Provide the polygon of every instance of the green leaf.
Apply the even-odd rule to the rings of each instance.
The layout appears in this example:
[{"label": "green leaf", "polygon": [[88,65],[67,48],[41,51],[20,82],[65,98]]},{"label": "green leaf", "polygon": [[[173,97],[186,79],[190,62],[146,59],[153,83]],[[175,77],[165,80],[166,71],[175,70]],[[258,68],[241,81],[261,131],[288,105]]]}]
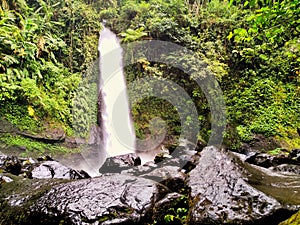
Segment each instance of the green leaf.
[{"label": "green leaf", "polygon": [[175,216],[173,215],[167,214],[169,215],[165,215],[164,218],[165,222],[169,223],[173,221],[174,221]]},{"label": "green leaf", "polygon": [[228,41],[229,40],[233,37],[233,33],[231,31],[227,37]]},{"label": "green leaf", "polygon": [[259,57],[261,59],[265,61],[269,60],[268,59],[268,56],[264,54],[260,54]]}]

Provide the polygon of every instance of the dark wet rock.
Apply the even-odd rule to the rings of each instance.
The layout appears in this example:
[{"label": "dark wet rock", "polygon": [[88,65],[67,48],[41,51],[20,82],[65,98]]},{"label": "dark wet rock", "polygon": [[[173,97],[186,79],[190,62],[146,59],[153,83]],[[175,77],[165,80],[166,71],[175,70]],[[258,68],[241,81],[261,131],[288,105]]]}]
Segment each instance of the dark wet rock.
[{"label": "dark wet rock", "polygon": [[[146,178],[160,183],[164,185],[174,192],[179,192],[185,187],[186,173],[182,172],[180,166],[179,168],[180,163],[174,163],[174,158],[168,158],[162,162],[158,164],[154,164],[153,162],[148,162],[147,165],[141,165],[135,166],[140,163],[139,159],[134,153],[125,155],[114,157],[109,158],[105,163],[100,169],[102,176],[107,176],[118,173],[120,174]],[[135,162],[136,159],[138,159],[138,163]]]},{"label": "dark wet rock", "polygon": [[147,164],[136,166],[135,165],[140,163],[134,163],[134,157],[138,157],[134,154],[130,154],[114,157],[108,158],[100,170],[103,175],[110,175],[113,173],[117,173],[135,176],[138,176],[150,179],[160,183],[166,186],[174,192],[179,192],[186,187],[185,180],[186,182],[186,173],[196,166],[196,163],[200,155],[194,155],[198,152],[187,149],[184,147],[180,147],[175,151],[173,152],[174,156],[170,157],[170,155],[161,159],[163,160],[156,164],[152,162],[148,162]]},{"label": "dark wet rock", "polygon": [[295,149],[291,151],[289,155],[293,160],[297,161],[297,164],[298,162],[300,166],[300,149]]},{"label": "dark wet rock", "polygon": [[157,161],[155,165],[159,168],[177,168],[177,171],[182,171],[186,173],[190,171],[195,167],[197,162],[199,158],[197,151],[191,150],[189,148],[181,146],[178,146],[172,153],[171,155],[166,155],[158,160]]},{"label": "dark wet rock", "polygon": [[[23,170],[26,165],[35,167],[32,172],[35,178],[51,178],[51,179],[26,179],[21,176],[14,176],[18,178],[12,184],[1,182],[0,203],[1,207],[6,205],[14,214],[6,225],[26,224],[30,225],[37,224],[74,224],[78,225],[97,224],[148,224],[155,220],[160,224],[166,224],[163,217],[168,214],[174,216],[172,224],[182,223],[173,209],[181,208],[185,209],[189,208],[188,224],[277,224],[286,219],[300,208],[300,177],[296,172],[299,166],[295,164],[281,164],[266,168],[246,163],[249,158],[260,155],[256,153],[245,155],[228,152],[212,147],[207,147],[200,153],[182,146],[172,152],[172,158],[166,157],[156,164],[152,162],[141,166],[139,156],[130,154],[108,158],[101,169],[102,177],[74,181],[53,178],[85,178],[84,174],[66,167],[55,161],[38,161],[19,158]],[[5,209],[0,214],[0,218],[7,218]],[[287,159],[295,161],[295,156],[286,155]],[[18,187],[22,193],[15,191],[13,187]],[[9,188],[10,192],[4,191],[2,187]],[[56,182],[64,182],[58,186]],[[20,208],[22,212],[15,212]],[[297,156],[297,152],[293,153]]]},{"label": "dark wet rock", "polygon": [[[61,179],[52,179],[48,180],[44,179],[28,179],[18,176],[10,175],[6,175],[14,181],[10,183],[1,183],[0,200],[1,208],[0,212],[1,224],[10,225],[16,225],[18,224],[27,225],[26,219],[30,211],[29,205],[35,204],[36,200],[46,192],[53,186],[66,181]],[[35,224],[40,224],[39,222]]]},{"label": "dark wet rock", "polygon": [[[273,137],[265,137],[264,135],[260,134],[256,134],[250,142],[242,143],[241,142],[241,146],[237,149],[231,150],[245,155],[247,155],[251,152],[262,153],[260,152],[265,152],[276,149],[276,148],[280,148],[282,147],[279,141],[277,140]],[[230,146],[231,143],[226,144]],[[237,140],[232,140],[233,142]]]},{"label": "dark wet rock", "polygon": [[273,215],[277,215],[277,222],[291,213],[275,199],[258,190],[249,184],[251,175],[246,165],[243,167],[243,163],[237,158],[228,152],[222,151],[214,147],[207,147],[201,152],[201,156],[197,165],[189,174],[188,184],[191,189],[191,196],[192,202],[190,206],[190,213],[189,224],[270,224],[270,221],[275,224],[276,220]]},{"label": "dark wet rock", "polygon": [[158,167],[154,166],[150,165],[151,166],[145,165],[139,165],[141,166],[132,167],[128,169],[123,170],[119,173],[122,174],[136,176],[140,176],[150,173],[152,171],[156,168]]},{"label": "dark wet rock", "polygon": [[134,177],[125,175],[115,175],[111,176],[99,177],[91,179],[80,180],[57,186],[53,188],[46,194],[41,197],[35,204],[31,206],[30,213],[29,224],[66,224],[71,225],[84,224],[142,224],[146,221],[151,221],[152,215],[152,209],[157,202],[164,197],[168,190],[163,186],[150,180],[138,177]]},{"label": "dark wet rock", "polygon": [[296,161],[294,160],[286,154],[272,155],[270,155],[265,153],[261,153],[259,154],[255,154],[251,156],[246,159],[246,162],[259,166],[267,168],[277,166],[283,164],[296,164]]},{"label": "dark wet rock", "polygon": [[179,192],[184,188],[186,187],[185,182],[186,178],[186,174],[182,172],[180,168],[175,166],[153,167],[144,166],[140,166],[131,169],[122,171],[122,174],[124,174],[142,177],[147,178],[160,183],[164,185],[174,192]]},{"label": "dark wet rock", "polygon": [[83,171],[77,171],[69,168],[55,161],[45,161],[40,165],[32,170],[31,175],[32,178],[45,179],[53,178],[60,179],[80,179],[87,178],[91,177],[88,174]]},{"label": "dark wet rock", "polygon": [[18,157],[14,156],[0,155],[0,170],[3,170],[7,172],[15,175],[19,175],[21,171],[22,166],[20,160],[19,161]]},{"label": "dark wet rock", "polygon": [[[31,178],[47,179],[51,178],[64,179],[76,179],[91,178],[86,172],[82,171],[77,171],[69,168],[55,161],[49,156],[38,158],[38,161],[36,161],[31,158],[19,158],[15,156],[0,155],[0,168],[3,172],[8,173],[15,175],[23,175],[24,177]],[[50,161],[43,161],[45,160],[52,160]]]},{"label": "dark wet rock", "polygon": [[34,134],[22,131],[19,131],[16,133],[24,137],[29,138],[46,143],[53,143],[62,142],[65,140],[66,136],[66,135],[63,129],[61,128],[47,128],[46,130],[37,134]]},{"label": "dark wet rock", "polygon": [[54,160],[51,156],[45,155],[47,156],[42,156],[37,158],[37,159],[39,162],[48,161],[54,161]]},{"label": "dark wet rock", "polygon": [[152,171],[140,176],[159,182],[167,187],[174,192],[180,192],[181,190],[182,189],[186,187],[185,182],[186,178],[186,174],[182,172],[180,168],[179,167],[171,166],[163,166],[165,167],[160,167],[153,170]]},{"label": "dark wet rock", "polygon": [[166,159],[173,157],[167,153],[159,153],[155,156],[154,160],[154,164],[155,162],[156,164],[161,162],[165,160]]},{"label": "dark wet rock", "polygon": [[274,171],[280,172],[293,173],[299,175],[300,175],[300,165],[285,164],[281,164],[281,165],[276,166],[271,169]]},{"label": "dark wet rock", "polygon": [[263,151],[267,151],[282,147],[281,146],[280,143],[275,139],[272,137],[265,137],[265,136],[260,134],[256,134],[253,139],[248,145],[250,151],[256,150]]},{"label": "dark wet rock", "polygon": [[133,153],[129,154],[128,154],[117,156],[107,158],[103,165],[102,166],[99,170],[99,171],[101,174],[108,173],[120,173],[121,171],[129,169],[135,166],[141,165],[141,160],[139,156]]},{"label": "dark wet rock", "polygon": [[32,170],[36,167],[38,166],[38,162],[37,162],[31,158],[19,158],[20,162],[21,160],[22,167],[20,173],[24,175],[25,177],[32,178]]},{"label": "dark wet rock", "polygon": [[144,164],[143,165],[143,166],[156,167],[157,167],[157,163],[156,165],[155,162],[151,161],[149,161]]}]

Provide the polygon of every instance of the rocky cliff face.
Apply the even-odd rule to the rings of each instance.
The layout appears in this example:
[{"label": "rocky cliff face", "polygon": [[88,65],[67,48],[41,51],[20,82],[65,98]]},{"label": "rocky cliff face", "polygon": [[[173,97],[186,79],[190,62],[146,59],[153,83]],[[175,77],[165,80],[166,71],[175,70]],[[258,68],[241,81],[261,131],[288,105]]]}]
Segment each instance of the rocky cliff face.
[{"label": "rocky cliff face", "polygon": [[[139,157],[133,154],[108,158],[100,170],[99,177],[91,178],[84,172],[69,169],[55,161],[32,162],[30,167],[20,159],[2,155],[0,158],[1,180],[0,204],[2,209],[0,217],[4,224],[69,224],[163,224],[277,224],[287,218],[300,209],[300,176],[297,170],[281,170],[273,169],[282,165],[295,167],[299,166],[299,158],[296,151],[285,157],[291,161],[283,160],[284,164],[273,158],[273,163],[268,164],[267,168],[260,166],[262,155],[252,154],[246,155],[236,154],[210,146],[205,148],[200,152],[189,151],[188,147],[183,147],[173,157],[157,158],[154,163],[140,165]],[[29,170],[23,175],[25,164]]]}]

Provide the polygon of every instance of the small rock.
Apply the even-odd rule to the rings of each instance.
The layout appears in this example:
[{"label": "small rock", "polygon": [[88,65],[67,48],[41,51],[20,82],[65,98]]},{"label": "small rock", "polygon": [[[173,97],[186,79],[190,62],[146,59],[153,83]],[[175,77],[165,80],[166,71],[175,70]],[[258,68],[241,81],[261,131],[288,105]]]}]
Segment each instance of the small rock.
[{"label": "small rock", "polygon": [[18,157],[14,156],[0,155],[0,169],[12,174],[17,175],[19,175],[21,171],[22,166],[20,160],[19,161]]},{"label": "small rock", "polygon": [[89,178],[88,174],[82,171],[77,171],[69,168],[55,161],[45,161],[39,166],[33,169],[31,173],[32,173],[32,178],[45,179],[55,178],[60,179],[78,179]]},{"label": "small rock", "polygon": [[289,156],[284,154],[276,155],[271,155],[264,153],[259,153],[261,154],[256,154],[251,156],[246,159],[246,162],[259,166],[267,168],[277,166],[281,164],[294,164],[294,162]]},{"label": "small rock", "polygon": [[4,176],[0,176],[0,184],[1,182],[8,183],[13,182],[13,179],[9,178],[11,177]]},{"label": "small rock", "polygon": [[300,166],[300,149],[295,149],[291,151],[289,155],[293,160],[297,161],[297,162]]},{"label": "small rock", "polygon": [[120,173],[121,171],[129,169],[136,166],[141,165],[141,161],[140,157],[133,153],[129,153],[131,154],[128,154],[117,156],[107,158],[103,165],[102,166],[99,170],[100,173]]},{"label": "small rock", "polygon": [[51,156],[46,155],[46,156],[39,157],[36,159],[40,162],[45,161],[54,161],[54,160]]},{"label": "small rock", "polygon": [[165,160],[166,159],[172,158],[172,156],[167,153],[159,153],[155,156],[154,160],[154,164],[155,162],[156,164]]}]

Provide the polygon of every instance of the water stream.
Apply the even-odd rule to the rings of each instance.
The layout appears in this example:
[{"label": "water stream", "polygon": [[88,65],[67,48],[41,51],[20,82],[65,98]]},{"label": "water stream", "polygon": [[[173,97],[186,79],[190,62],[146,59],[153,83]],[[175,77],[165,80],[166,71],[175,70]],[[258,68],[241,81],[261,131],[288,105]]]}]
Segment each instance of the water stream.
[{"label": "water stream", "polygon": [[[107,157],[126,154],[135,152],[135,133],[133,127],[128,99],[125,77],[123,71],[123,52],[119,40],[115,34],[107,28],[104,27],[101,31],[98,45],[99,55],[99,64],[94,64],[99,66],[99,70],[93,70],[95,71],[99,71],[99,74],[95,73],[91,76],[99,76],[98,83],[98,118],[99,128],[95,124],[89,128],[89,140],[83,140],[84,146],[81,148],[80,153],[72,154],[65,157],[59,157],[60,162],[74,169],[87,171],[92,177],[99,176],[99,169],[102,165]],[[91,85],[87,84],[89,89]]]},{"label": "water stream", "polygon": [[119,40],[115,34],[107,28],[105,27],[100,33],[99,45],[98,47],[100,58],[100,77],[99,82],[101,102],[101,128],[104,150],[108,156],[114,156],[135,152],[135,135],[132,120],[130,114],[130,108],[129,106],[125,79],[123,71],[123,55]]}]

